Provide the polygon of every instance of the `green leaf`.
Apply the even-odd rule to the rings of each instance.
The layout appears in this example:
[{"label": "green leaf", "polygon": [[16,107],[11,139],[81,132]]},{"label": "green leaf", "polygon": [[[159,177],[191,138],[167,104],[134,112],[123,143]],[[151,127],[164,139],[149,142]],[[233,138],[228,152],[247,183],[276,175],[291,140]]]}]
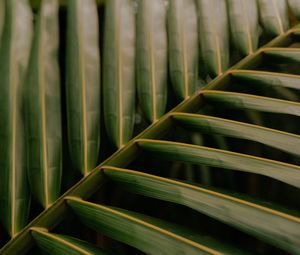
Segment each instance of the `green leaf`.
[{"label": "green leaf", "polygon": [[260,17],[264,30],[269,34],[273,36],[276,36],[284,33],[289,27],[289,22],[287,5],[286,0],[258,0],[258,5],[260,13]]},{"label": "green leaf", "polygon": [[0,48],[1,46],[2,34],[4,25],[5,15],[5,4],[3,0],[1,1],[0,2]]},{"label": "green leaf", "polygon": [[201,53],[207,70],[209,74],[213,77],[217,76],[221,74],[228,69],[229,65],[229,27],[227,13],[226,0],[197,0],[198,5],[199,29],[199,33]]},{"label": "green leaf", "polygon": [[148,121],[154,122],[165,113],[167,98],[167,40],[166,17],[166,9],[165,2],[161,0],[154,0],[150,1],[146,0],[139,0],[138,4],[137,21],[137,30],[136,37],[137,43],[136,47],[137,53],[137,74],[137,84],[139,103]]},{"label": "green leaf", "polygon": [[[137,193],[159,199],[185,205],[209,216],[233,226],[243,231],[260,238],[276,246],[293,253],[298,253],[300,248],[300,218],[295,216],[254,203],[208,189],[198,187],[194,185],[159,177],[152,175],[129,170],[105,167],[104,172],[112,179],[123,184],[126,188]],[[84,209],[84,205],[77,204],[77,208],[82,207],[81,214],[83,218]]]},{"label": "green leaf", "polygon": [[284,100],[269,98],[268,97],[256,96],[240,93],[220,91],[208,90],[210,91],[202,91],[202,95],[203,95],[206,102],[212,102],[221,104],[224,107],[238,109],[250,109],[259,111],[264,112],[278,113],[283,114],[287,114],[296,116],[300,117],[300,103],[292,102]]},{"label": "green leaf", "polygon": [[223,150],[207,147],[160,140],[138,139],[137,142],[141,149],[162,160],[173,160],[193,164],[210,166],[233,170],[248,172],[267,176],[281,181],[299,188],[300,186],[300,167],[298,166],[281,162],[234,152]]},{"label": "green leaf", "polygon": [[293,13],[298,20],[300,19],[300,4],[299,0],[288,0],[288,4],[292,13]]},{"label": "green leaf", "polygon": [[255,141],[275,148],[300,157],[300,136],[298,135],[280,131],[273,129],[264,127],[226,119],[203,115],[196,114],[180,113],[174,113],[172,117],[182,125],[182,126],[192,130],[206,134],[219,135],[230,137]]},{"label": "green leaf", "polygon": [[251,54],[257,49],[259,40],[259,26],[258,22],[259,18],[257,4],[256,0],[228,0],[228,8],[230,23],[231,32],[233,43],[237,49],[242,55],[246,55]]},{"label": "green leaf", "polygon": [[52,255],[105,255],[110,254],[97,248],[86,242],[79,239],[64,235],[58,234],[48,233],[45,229],[33,228],[31,230],[31,234],[36,242],[38,247],[46,254]]},{"label": "green leaf", "polygon": [[299,63],[300,61],[300,49],[294,48],[268,48],[263,51],[265,55],[267,55],[270,60],[275,61],[280,64],[284,62],[285,63]]},{"label": "green leaf", "polygon": [[27,221],[29,206],[29,196],[26,172],[26,156],[24,128],[23,95],[23,89],[30,51],[32,35],[32,13],[26,0],[4,0],[6,15],[0,52],[0,94],[2,98],[0,102],[0,118],[2,123],[0,128],[0,194],[1,221],[9,234],[12,238],[24,227]]},{"label": "green leaf", "polygon": [[186,99],[196,91],[197,87],[198,69],[199,55],[198,36],[197,15],[196,6],[194,0],[175,0],[169,1],[168,20],[168,31],[169,53],[169,66],[171,83],[176,94],[180,99]]},{"label": "green leaf", "polygon": [[300,85],[299,87],[300,80],[300,76],[298,75],[287,74],[283,73],[271,72],[252,70],[233,70],[232,72],[231,70],[231,75],[236,79],[242,82],[246,82],[248,84],[262,85],[263,86],[267,85],[277,87],[281,87],[290,88],[298,90],[300,90]]},{"label": "green leaf", "polygon": [[125,145],[132,138],[134,124],[135,104],[135,17],[133,1],[129,0],[111,0],[106,2],[105,15],[104,42],[103,90],[104,96],[104,117],[107,134],[114,145],[119,148]]},{"label": "green leaf", "polygon": [[68,0],[68,7],[67,48],[67,75],[66,86],[67,104],[68,136],[69,150],[74,167],[84,175],[87,175],[97,164],[100,140],[100,67],[99,44],[99,31],[97,8],[95,0]]},{"label": "green leaf", "polygon": [[58,197],[60,192],[62,156],[61,113],[60,82],[58,60],[58,4],[57,0],[43,0],[40,9],[37,21],[33,40],[28,73],[28,81],[26,85],[25,104],[26,102],[26,117],[28,153],[28,173],[31,190],[33,195],[45,209],[54,202]]},{"label": "green leaf", "polygon": [[[210,248],[208,245],[214,246],[204,236],[204,238],[198,234],[167,223],[157,219],[140,214],[116,208],[95,204],[78,199],[70,197],[67,202],[77,215],[81,221],[89,227],[103,234],[132,246],[148,254],[163,254],[167,255],[182,254],[186,254],[190,255],[195,254],[221,254],[216,247]],[[222,248],[226,251],[226,247]]]}]

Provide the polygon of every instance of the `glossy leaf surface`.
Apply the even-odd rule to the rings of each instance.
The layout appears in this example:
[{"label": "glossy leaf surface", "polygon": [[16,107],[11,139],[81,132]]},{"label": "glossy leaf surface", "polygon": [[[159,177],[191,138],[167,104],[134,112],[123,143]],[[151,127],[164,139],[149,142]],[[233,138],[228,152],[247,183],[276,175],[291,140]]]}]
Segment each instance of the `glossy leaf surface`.
[{"label": "glossy leaf surface", "polygon": [[54,255],[104,255],[109,254],[99,249],[86,242],[79,239],[64,235],[59,234],[55,234],[49,233],[45,231],[37,229],[32,229],[32,235],[38,246],[45,254]]},{"label": "glossy leaf surface", "polygon": [[28,154],[28,173],[32,194],[45,209],[56,200],[60,193],[60,189],[62,166],[62,151],[61,116],[60,77],[58,62],[58,0],[43,0],[40,9],[35,30],[30,59],[28,78],[28,82],[26,85],[26,115]]},{"label": "glossy leaf surface", "polygon": [[130,0],[112,0],[107,2],[105,13],[104,44],[103,88],[104,100],[104,116],[106,131],[112,142],[117,148],[121,147],[131,139],[133,132],[135,108],[135,21],[135,16],[133,2]]},{"label": "glossy leaf surface", "polygon": [[272,244],[295,253],[300,248],[300,219],[299,217],[288,214],[245,200],[211,190],[180,182],[134,171],[121,169],[107,168],[104,172],[110,177],[124,185],[129,189],[140,194],[160,199],[185,205],[214,218],[220,220],[237,228],[266,240]]},{"label": "glossy leaf surface", "polygon": [[258,32],[259,24],[258,25],[259,18],[257,4],[256,0],[228,0],[228,9],[230,24],[231,31],[233,43],[240,53],[244,55],[252,54],[256,50],[258,46],[259,36],[259,30]]},{"label": "glossy leaf surface", "polygon": [[136,58],[137,64],[137,68],[136,72],[137,78],[137,84],[139,103],[146,117],[149,122],[155,122],[165,112],[167,96],[167,31],[166,24],[167,10],[164,1],[158,0],[153,0],[149,1],[145,0],[138,1],[137,26],[137,42],[136,46],[137,54]]},{"label": "glossy leaf surface", "polygon": [[95,0],[68,0],[68,14],[67,57],[67,80],[66,84],[67,106],[68,130],[69,150],[74,167],[84,175],[86,175],[96,166],[99,152],[100,136],[100,70],[99,47],[99,32],[97,6]]},{"label": "glossy leaf surface", "polygon": [[137,141],[139,146],[148,153],[162,160],[171,160],[193,164],[210,166],[234,170],[249,172],[264,175],[284,182],[297,187],[300,187],[299,167],[291,164],[287,164],[276,161],[247,155],[208,147],[192,145],[188,144],[158,140],[142,139]]},{"label": "glossy leaf surface", "polygon": [[228,22],[226,0],[197,0],[198,8],[199,26],[199,30],[200,46],[202,57],[204,61],[208,74],[213,77],[217,76],[221,74],[228,68],[229,62],[229,26]]},{"label": "glossy leaf surface", "polygon": [[274,36],[282,34],[289,28],[289,24],[288,13],[287,4],[286,0],[258,0],[258,4],[260,13],[260,17],[264,30],[271,35]]},{"label": "glossy leaf surface", "polygon": [[32,36],[32,14],[27,0],[8,0],[4,1],[6,13],[5,14],[5,22],[0,52],[0,93],[2,97],[0,101],[0,117],[2,124],[0,127],[0,194],[1,219],[2,223],[11,237],[15,236],[26,224],[29,208],[29,196],[27,180],[26,165],[26,157],[24,125],[23,93],[30,51]]},{"label": "glossy leaf surface", "polygon": [[186,99],[195,92],[197,88],[198,68],[199,56],[197,16],[196,7],[194,0],[174,0],[169,2],[168,19],[168,30],[169,52],[169,67],[171,83],[176,94],[180,99]]}]

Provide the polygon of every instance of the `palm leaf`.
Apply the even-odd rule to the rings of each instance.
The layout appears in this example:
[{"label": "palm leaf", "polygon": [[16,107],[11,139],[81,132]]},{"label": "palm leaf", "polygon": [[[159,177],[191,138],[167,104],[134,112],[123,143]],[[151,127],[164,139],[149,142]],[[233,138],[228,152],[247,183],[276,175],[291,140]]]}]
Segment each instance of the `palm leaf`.
[{"label": "palm leaf", "polygon": [[0,126],[0,164],[1,168],[0,175],[0,194],[1,220],[7,231],[12,237],[24,227],[27,221],[29,205],[29,197],[26,172],[24,124],[23,101],[22,103],[24,81],[27,68],[32,36],[32,16],[27,0],[4,0],[6,10],[2,44],[0,52],[1,59],[0,64],[0,94],[2,97],[0,104],[0,118],[2,122]]},{"label": "palm leaf", "polygon": [[169,61],[170,77],[173,88],[177,96],[181,99],[186,99],[195,92],[197,80],[199,55],[198,51],[197,17],[196,8],[194,0],[175,0],[169,2],[168,19],[168,29],[169,51]]},{"label": "palm leaf", "polygon": [[294,48],[269,48],[264,50],[264,54],[274,61],[275,61],[278,63],[299,63],[300,61],[300,49]]},{"label": "palm leaf", "polygon": [[256,96],[240,93],[220,91],[208,90],[210,91],[203,91],[202,94],[207,102],[212,102],[220,104],[224,107],[230,108],[243,109],[250,109],[259,111],[263,112],[267,112],[285,114],[297,116],[300,117],[300,103],[292,102],[284,100],[269,98],[268,97]]},{"label": "palm leaf", "polygon": [[136,47],[137,53],[137,69],[136,73],[137,77],[137,85],[139,102],[141,107],[144,112],[147,119],[151,122],[155,122],[165,112],[167,96],[167,40],[166,17],[166,9],[164,1],[158,0],[146,1],[148,0],[141,0],[138,2],[137,25],[137,43]]},{"label": "palm leaf", "polygon": [[112,142],[116,147],[120,148],[131,139],[134,125],[135,103],[135,79],[134,75],[135,61],[135,19],[133,6],[133,2],[129,0],[112,0],[107,2],[105,13],[104,58],[103,74],[104,114],[106,130]]},{"label": "palm leaf", "polygon": [[[45,209],[58,198],[60,191],[62,155],[61,130],[60,86],[59,75],[58,58],[57,54],[58,48],[58,4],[57,0],[43,0],[41,5],[33,41],[29,67],[29,77],[26,92],[27,120],[27,134],[29,154],[28,161],[29,181],[33,195]],[[31,100],[35,98],[38,100]]]},{"label": "palm leaf", "polygon": [[[238,250],[224,245],[222,246],[217,242],[204,237],[196,233],[151,217],[117,208],[95,204],[78,199],[70,197],[67,202],[77,215],[81,221],[89,227],[112,238],[130,245],[146,253],[155,254],[190,254],[230,254],[230,252]],[[150,239],[156,241],[152,242],[149,242]],[[211,249],[209,246],[215,247]]]},{"label": "palm leaf", "polygon": [[31,233],[38,246],[45,254],[54,255],[67,255],[71,254],[78,255],[105,255],[110,254],[94,247],[88,243],[79,239],[64,235],[48,233],[46,229],[33,228]]},{"label": "palm leaf", "polygon": [[[261,238],[279,247],[292,252],[298,252],[300,247],[300,218],[289,214],[260,205],[260,203],[255,203],[211,190],[180,182],[147,174],[129,170],[105,167],[104,172],[112,179],[122,184],[131,191],[147,196],[185,205],[214,218],[222,221],[250,234]],[[81,206],[82,208],[80,216],[83,217],[83,209],[84,205],[77,204],[75,211]]]},{"label": "palm leaf", "polygon": [[213,77],[217,76],[221,74],[228,68],[229,62],[229,27],[227,13],[226,0],[197,0],[198,7],[199,27],[199,33],[201,53],[208,73]]},{"label": "palm leaf", "polygon": [[291,88],[296,90],[300,90],[300,85],[299,87],[300,80],[300,76],[298,75],[287,74],[274,72],[259,71],[253,70],[231,70],[231,75],[236,79],[244,83],[253,84],[261,86],[271,86],[278,87]]},{"label": "palm leaf", "polygon": [[260,13],[260,17],[264,30],[269,34],[273,36],[279,35],[284,33],[289,27],[289,23],[287,5],[286,0],[258,0],[259,7]]},{"label": "palm leaf", "polygon": [[0,48],[1,46],[1,42],[3,29],[4,25],[5,15],[5,6],[4,1],[0,1]]},{"label": "palm leaf", "polygon": [[281,181],[299,188],[300,186],[299,166],[288,164],[277,161],[247,155],[203,146],[199,146],[181,143],[158,140],[139,139],[137,142],[140,148],[146,152],[149,153],[157,158],[164,160],[171,160],[200,165],[204,165],[234,170],[247,172],[264,175]]},{"label": "palm leaf", "polygon": [[191,130],[207,134],[220,135],[230,137],[255,141],[275,148],[300,157],[300,136],[293,134],[259,126],[231,120],[209,116],[195,114],[181,113],[173,113],[173,118],[177,121],[183,126]]},{"label": "palm leaf", "polygon": [[234,45],[242,55],[246,55],[251,54],[257,49],[258,45],[259,37],[259,33],[258,29],[259,27],[258,20],[259,18],[257,4],[256,0],[228,0],[228,8],[232,38]]},{"label": "palm leaf", "polygon": [[290,8],[290,9],[297,19],[300,19],[300,4],[299,0],[288,0],[288,4]]},{"label": "palm leaf", "polygon": [[95,0],[68,0],[68,7],[67,64],[67,81],[66,85],[67,103],[68,133],[69,150],[74,167],[84,175],[85,175],[97,165],[100,139],[100,77],[99,72],[100,68],[98,32],[99,28],[98,23],[97,6]]}]

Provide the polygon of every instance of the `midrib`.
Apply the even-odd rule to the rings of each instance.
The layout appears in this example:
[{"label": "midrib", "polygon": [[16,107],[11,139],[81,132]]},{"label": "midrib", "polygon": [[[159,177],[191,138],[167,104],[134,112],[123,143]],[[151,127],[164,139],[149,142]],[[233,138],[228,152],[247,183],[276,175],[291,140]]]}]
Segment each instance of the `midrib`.
[{"label": "midrib", "polygon": [[47,151],[46,147],[47,143],[46,134],[47,133],[46,128],[46,121],[45,100],[45,90],[44,69],[44,46],[43,48],[44,34],[43,28],[44,20],[43,16],[44,12],[43,4],[42,7],[40,19],[40,28],[39,28],[41,35],[41,42],[39,42],[39,56],[38,64],[40,67],[40,72],[38,72],[38,76],[40,87],[39,92],[39,96],[41,107],[42,114],[41,118],[42,130],[42,147],[43,167],[43,171],[42,171],[44,187],[45,207],[46,209],[49,205],[48,190],[48,168]]},{"label": "midrib", "polygon": [[[213,16],[212,21],[213,31],[214,39],[216,47],[216,52],[217,70],[217,75],[218,75],[222,74],[221,59],[220,49],[219,40],[217,33],[217,27]],[[209,0],[209,4],[211,13],[215,13],[214,4],[214,0]],[[216,17],[216,14],[215,15]]]},{"label": "midrib", "polygon": [[280,15],[277,4],[276,0],[272,0],[272,4],[273,4],[275,10],[275,14],[279,25],[280,33],[280,34],[284,33],[284,31],[282,23],[280,16]]},{"label": "midrib", "polygon": [[121,10],[120,11],[121,6],[117,5],[117,10],[115,13],[115,21],[116,41],[116,48],[118,52],[117,56],[118,68],[118,78],[117,82],[118,86],[118,90],[119,114],[119,148],[123,146],[123,100],[122,93],[123,89],[122,76],[122,54],[120,42],[120,25],[121,27],[120,20],[120,15],[122,15]]},{"label": "midrib", "polygon": [[252,54],[253,52],[253,47],[251,37],[251,33],[249,24],[248,15],[247,11],[245,7],[245,1],[248,1],[246,0],[242,0],[243,14],[244,12],[245,18],[244,17],[246,29],[248,43],[249,49],[249,50],[248,54]]},{"label": "midrib", "polygon": [[[12,94],[12,118],[11,122],[12,128],[11,154],[12,154],[11,161],[11,174],[11,181],[12,185],[11,196],[11,236],[14,237],[15,233],[15,223],[16,191],[16,135],[16,107],[17,101],[16,103],[17,95],[17,86],[18,74],[15,69],[16,65],[18,64],[16,59],[15,52],[15,32],[16,34],[15,27],[15,14],[12,10],[13,15],[12,20],[12,38],[10,50],[10,78],[11,84],[10,84],[13,89]],[[10,7],[13,8],[15,7]]]},{"label": "midrib", "polygon": [[[152,98],[151,96],[152,102],[152,114],[153,118],[152,120],[154,123],[157,119],[157,117],[156,108],[157,108],[156,103],[156,81],[155,72],[154,53],[154,47],[155,47],[152,34],[153,34],[153,29],[152,22],[153,16],[152,9],[150,8],[147,10],[144,7],[144,13],[146,17],[146,25],[148,29],[148,31],[147,31],[149,36],[148,40],[149,44],[150,62],[151,82],[151,86]],[[149,15],[147,15],[147,11],[148,11],[149,11]]]},{"label": "midrib", "polygon": [[[188,98],[189,94],[189,88],[188,73],[187,58],[186,49],[185,30],[184,28],[185,24],[185,20],[183,16],[183,12],[186,11],[182,9],[182,10],[179,11],[180,19],[180,25],[181,43],[182,56],[183,72],[184,91],[184,99]],[[181,1],[180,3],[182,3]]]},{"label": "midrib", "polygon": [[80,68],[79,72],[81,84],[81,95],[82,103],[81,101],[82,111],[82,122],[83,142],[82,140],[83,146],[83,174],[85,177],[88,173],[87,158],[87,129],[86,124],[87,126],[86,109],[86,88],[85,69],[84,71],[85,64],[84,51],[83,53],[84,47],[84,42],[82,36],[83,36],[82,29],[83,31],[82,18],[82,13],[78,13],[78,11],[82,9],[81,6],[82,1],[81,0],[76,2],[76,11],[77,15],[76,15],[78,22],[78,29],[77,29],[79,41],[79,54]]}]

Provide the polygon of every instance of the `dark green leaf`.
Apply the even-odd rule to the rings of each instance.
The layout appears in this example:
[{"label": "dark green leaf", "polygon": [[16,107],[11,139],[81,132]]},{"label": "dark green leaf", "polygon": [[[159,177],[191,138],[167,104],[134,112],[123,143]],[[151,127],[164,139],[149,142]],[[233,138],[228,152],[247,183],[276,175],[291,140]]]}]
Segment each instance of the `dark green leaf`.
[{"label": "dark green leaf", "polygon": [[294,48],[269,48],[264,50],[264,54],[268,56],[272,61],[275,61],[279,63],[279,64],[284,62],[285,63],[299,63],[300,61],[300,49]]},{"label": "dark green leaf", "polygon": [[103,82],[104,104],[104,115],[106,130],[108,135],[115,146],[119,148],[123,146],[131,139],[134,125],[135,103],[135,16],[133,2],[130,0],[111,0],[106,3],[105,15],[104,48]]},{"label": "dark green leaf", "polygon": [[283,73],[269,72],[264,71],[248,70],[235,70],[231,72],[231,75],[235,78],[243,82],[245,82],[245,81],[250,84],[261,85],[266,85],[282,87],[296,89],[296,90],[300,90],[300,85],[299,87],[300,80],[300,76],[298,75],[287,74]]},{"label": "dark green leaf", "polygon": [[45,209],[54,202],[58,197],[60,193],[61,172],[62,158],[61,111],[60,84],[58,60],[58,0],[43,0],[40,9],[35,31],[30,58],[28,83],[26,85],[26,111],[28,150],[28,173],[32,194]]},{"label": "dark green leaf", "polygon": [[117,208],[109,207],[88,202],[74,198],[69,198],[68,203],[81,220],[89,227],[103,234],[132,246],[146,253],[151,254],[171,255],[178,254],[186,254],[190,255],[195,254],[221,254],[218,249],[207,247],[210,244],[208,240],[193,232],[173,226],[160,220]]},{"label": "dark green leaf", "polygon": [[[300,219],[299,217],[288,214],[251,202],[211,190],[184,183],[139,172],[121,169],[106,167],[104,171],[110,177],[114,180],[120,182],[128,188],[140,194],[160,199],[185,205],[216,219],[224,222],[250,234],[263,239],[274,245],[290,252],[299,254],[300,244]],[[71,201],[78,204],[72,207],[78,212],[80,210],[80,217],[87,218],[82,214],[88,211],[88,205],[92,210],[92,205]]]},{"label": "dark green leaf", "polygon": [[54,255],[107,255],[108,253],[99,249],[84,241],[65,235],[48,233],[46,230],[37,228],[32,228],[32,235],[36,242],[38,246],[45,254]]},{"label": "dark green leaf", "polygon": [[264,30],[271,35],[274,36],[282,34],[289,28],[289,22],[287,5],[286,0],[258,0],[258,4],[260,12],[260,17]]},{"label": "dark green leaf", "polygon": [[232,38],[234,46],[236,47],[241,54],[246,55],[251,54],[257,49],[258,45],[259,38],[259,34],[258,27],[259,29],[258,19],[259,21],[257,4],[256,0],[228,0],[228,8]]},{"label": "dark green leaf", "polygon": [[97,6],[95,0],[68,0],[68,18],[67,53],[67,80],[66,85],[67,93],[67,107],[69,148],[74,167],[84,175],[87,175],[97,164],[99,151],[100,137],[100,72],[98,22]]},{"label": "dark green leaf", "polygon": [[209,116],[203,115],[183,113],[174,113],[173,118],[185,127],[205,134],[220,135],[242,139],[252,140],[275,148],[295,155],[300,156],[300,136],[293,134],[259,126],[231,120]]},{"label": "dark green leaf", "polygon": [[4,25],[5,13],[5,5],[3,0],[1,1],[0,2],[0,48],[1,46],[1,42],[3,29]]},{"label": "dark green leaf", "polygon": [[217,76],[221,74],[228,68],[229,64],[229,27],[227,13],[226,0],[197,0],[198,5],[199,29],[200,46],[201,50],[202,58],[209,73],[212,77]]},{"label": "dark green leaf", "polygon": [[299,21],[300,17],[300,4],[299,0],[288,0],[288,4],[290,8],[290,9],[295,16]]},{"label": "dark green leaf", "polygon": [[167,100],[167,40],[166,17],[166,9],[165,2],[161,0],[139,0],[138,4],[137,23],[137,84],[139,100],[140,105],[148,121],[153,122],[157,121],[158,118],[164,114]]},{"label": "dark green leaf", "polygon": [[175,0],[169,1],[168,20],[168,30],[169,52],[169,61],[171,81],[174,90],[177,96],[181,99],[185,99],[194,93],[197,88],[199,54],[198,37],[197,15],[196,6],[194,0]]},{"label": "dark green leaf", "polygon": [[158,158],[164,160],[171,160],[184,162],[193,164],[210,166],[234,170],[249,172],[264,175],[281,181],[300,188],[300,177],[299,173],[300,167],[293,165],[271,160],[233,152],[222,150],[201,146],[192,145],[183,143],[172,142],[160,140],[140,139],[136,141],[140,147],[145,151]]},{"label": "dark green leaf", "polygon": [[250,109],[265,112],[277,113],[294,115],[300,117],[300,103],[293,102],[265,97],[259,96],[255,96],[241,93],[218,91],[210,90],[208,91],[203,91],[202,94],[207,102],[221,103],[223,107],[242,109]]},{"label": "dark green leaf", "polygon": [[6,13],[5,16],[5,22],[0,52],[0,94],[2,98],[0,102],[0,117],[1,121],[0,130],[0,196],[1,220],[9,234],[13,237],[26,225],[29,206],[29,197],[26,172],[25,137],[24,133],[23,90],[24,82],[27,69],[32,37],[32,14],[27,0],[4,0]]}]

